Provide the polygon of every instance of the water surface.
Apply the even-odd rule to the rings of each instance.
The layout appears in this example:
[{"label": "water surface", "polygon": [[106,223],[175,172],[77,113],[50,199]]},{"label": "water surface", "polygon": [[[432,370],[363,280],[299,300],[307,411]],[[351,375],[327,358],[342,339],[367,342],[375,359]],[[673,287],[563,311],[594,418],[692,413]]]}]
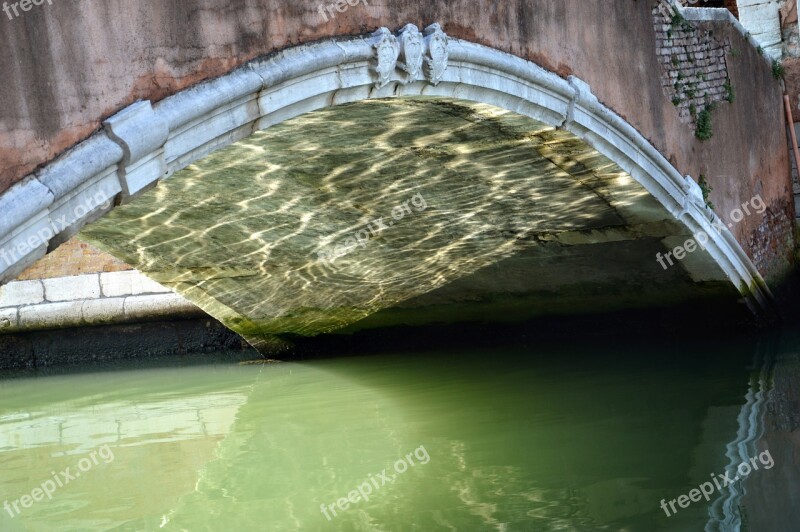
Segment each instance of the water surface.
[{"label": "water surface", "polygon": [[[689,530],[717,529],[789,530],[798,475],[792,456],[798,413],[790,398],[798,370],[795,339],[760,338],[702,342],[662,338],[639,342],[614,340],[408,353],[402,352],[271,365],[242,365],[221,355],[205,362],[161,361],[157,367],[134,365],[57,374],[13,374],[0,381],[0,502],[17,500],[68,467],[82,474],[14,517],[0,511],[0,530]],[[775,467],[753,472],[748,479],[668,517],[659,505],[692,489],[766,447],[771,449]],[[371,495],[332,515],[329,507],[374,479]],[[109,451],[84,471],[76,465],[102,448]],[[410,460],[415,464],[398,474],[397,460]],[[381,486],[378,480],[384,469],[395,478]]]}]

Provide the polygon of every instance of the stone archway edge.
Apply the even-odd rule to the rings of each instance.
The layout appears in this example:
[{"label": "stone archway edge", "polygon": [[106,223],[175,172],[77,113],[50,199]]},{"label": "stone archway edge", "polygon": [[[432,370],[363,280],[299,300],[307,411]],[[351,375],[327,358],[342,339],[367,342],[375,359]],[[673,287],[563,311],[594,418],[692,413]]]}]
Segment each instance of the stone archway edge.
[{"label": "stone archway edge", "polygon": [[[104,129],[13,187],[0,197],[3,224],[0,228],[0,283],[9,281],[41,257],[76,234],[84,225],[129,201],[192,162],[260,130],[305,113],[333,105],[375,98],[422,95],[459,98],[494,105],[571,132],[624,169],[692,232],[703,231],[711,237],[707,249],[754,310],[770,306],[771,295],[757,270],[729,231],[718,232],[711,227],[717,216],[706,208],[698,185],[688,176],[682,176],[636,129],[596,99],[587,84],[573,75],[566,80],[526,60],[488,47],[446,36],[437,23],[420,32],[414,25],[406,25],[398,35],[383,28],[368,36],[328,40],[287,49],[264,59],[253,61],[227,75],[192,87],[152,105],[149,101],[138,101],[105,121]],[[114,204],[86,209],[87,201],[100,195],[115,199]]]}]

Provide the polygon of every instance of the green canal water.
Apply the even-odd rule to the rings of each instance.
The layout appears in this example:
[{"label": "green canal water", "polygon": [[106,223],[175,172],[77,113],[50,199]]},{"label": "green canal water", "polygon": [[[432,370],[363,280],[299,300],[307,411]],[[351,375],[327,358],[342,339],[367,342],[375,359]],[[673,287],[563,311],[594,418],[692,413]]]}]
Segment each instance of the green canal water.
[{"label": "green canal water", "polygon": [[[0,382],[0,503],[10,503],[0,514],[1,531],[112,530],[607,530],[791,530],[797,502],[798,367],[797,336],[701,342],[686,339],[618,340],[464,348],[431,352],[394,352],[277,364],[242,364],[226,353],[202,359],[181,358],[60,372],[7,374]],[[751,457],[762,467],[745,478],[667,516],[659,502],[675,499]],[[757,458],[766,449],[773,460],[769,468]]]}]

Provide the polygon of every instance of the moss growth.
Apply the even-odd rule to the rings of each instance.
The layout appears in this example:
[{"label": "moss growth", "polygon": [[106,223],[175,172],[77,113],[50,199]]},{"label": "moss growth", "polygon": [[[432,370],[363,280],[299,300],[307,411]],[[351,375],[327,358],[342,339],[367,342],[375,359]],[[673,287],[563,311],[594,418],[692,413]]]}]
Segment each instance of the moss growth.
[{"label": "moss growth", "polygon": [[783,79],[785,75],[785,69],[781,61],[775,59],[772,63],[772,74],[775,79]]},{"label": "moss growth", "polygon": [[734,102],[736,97],[734,88],[729,77],[724,84],[725,96],[725,100],[730,103]]},{"label": "moss growth", "polygon": [[707,207],[713,210],[714,206],[712,202],[709,201],[709,197],[713,189],[708,182],[705,175],[701,174],[699,177],[698,184],[702,192],[703,199]]},{"label": "moss growth", "polygon": [[697,115],[697,121],[695,134],[698,139],[702,141],[707,141],[713,137],[712,122],[711,114],[714,106],[708,105]]},{"label": "moss growth", "polygon": [[676,12],[672,16],[670,24],[671,29],[684,31],[685,32],[692,32],[696,30],[680,13]]}]

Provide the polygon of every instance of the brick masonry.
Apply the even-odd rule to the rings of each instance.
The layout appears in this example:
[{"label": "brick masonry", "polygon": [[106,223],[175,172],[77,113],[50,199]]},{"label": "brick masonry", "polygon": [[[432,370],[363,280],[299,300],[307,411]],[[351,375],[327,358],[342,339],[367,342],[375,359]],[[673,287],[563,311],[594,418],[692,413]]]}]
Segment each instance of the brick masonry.
[{"label": "brick masonry", "polygon": [[653,12],[656,40],[656,49],[661,67],[661,80],[665,93],[678,110],[681,122],[686,124],[695,123],[696,117],[705,107],[728,99],[730,84],[726,55],[731,46],[716,39],[710,30],[704,30],[685,20],[680,15],[670,16],[674,12],[664,0],[658,3]]},{"label": "brick masonry", "polygon": [[93,273],[115,272],[132,270],[132,267],[89,244],[74,238],[59,247],[52,253],[41,259],[20,275],[16,280],[32,280],[56,278],[75,276]]},{"label": "brick masonry", "polygon": [[758,269],[766,268],[771,258],[781,249],[785,249],[792,245],[793,219],[793,213],[792,204],[787,201],[777,201],[770,204],[764,214],[763,221],[750,235],[751,244],[753,252],[752,261]]}]

